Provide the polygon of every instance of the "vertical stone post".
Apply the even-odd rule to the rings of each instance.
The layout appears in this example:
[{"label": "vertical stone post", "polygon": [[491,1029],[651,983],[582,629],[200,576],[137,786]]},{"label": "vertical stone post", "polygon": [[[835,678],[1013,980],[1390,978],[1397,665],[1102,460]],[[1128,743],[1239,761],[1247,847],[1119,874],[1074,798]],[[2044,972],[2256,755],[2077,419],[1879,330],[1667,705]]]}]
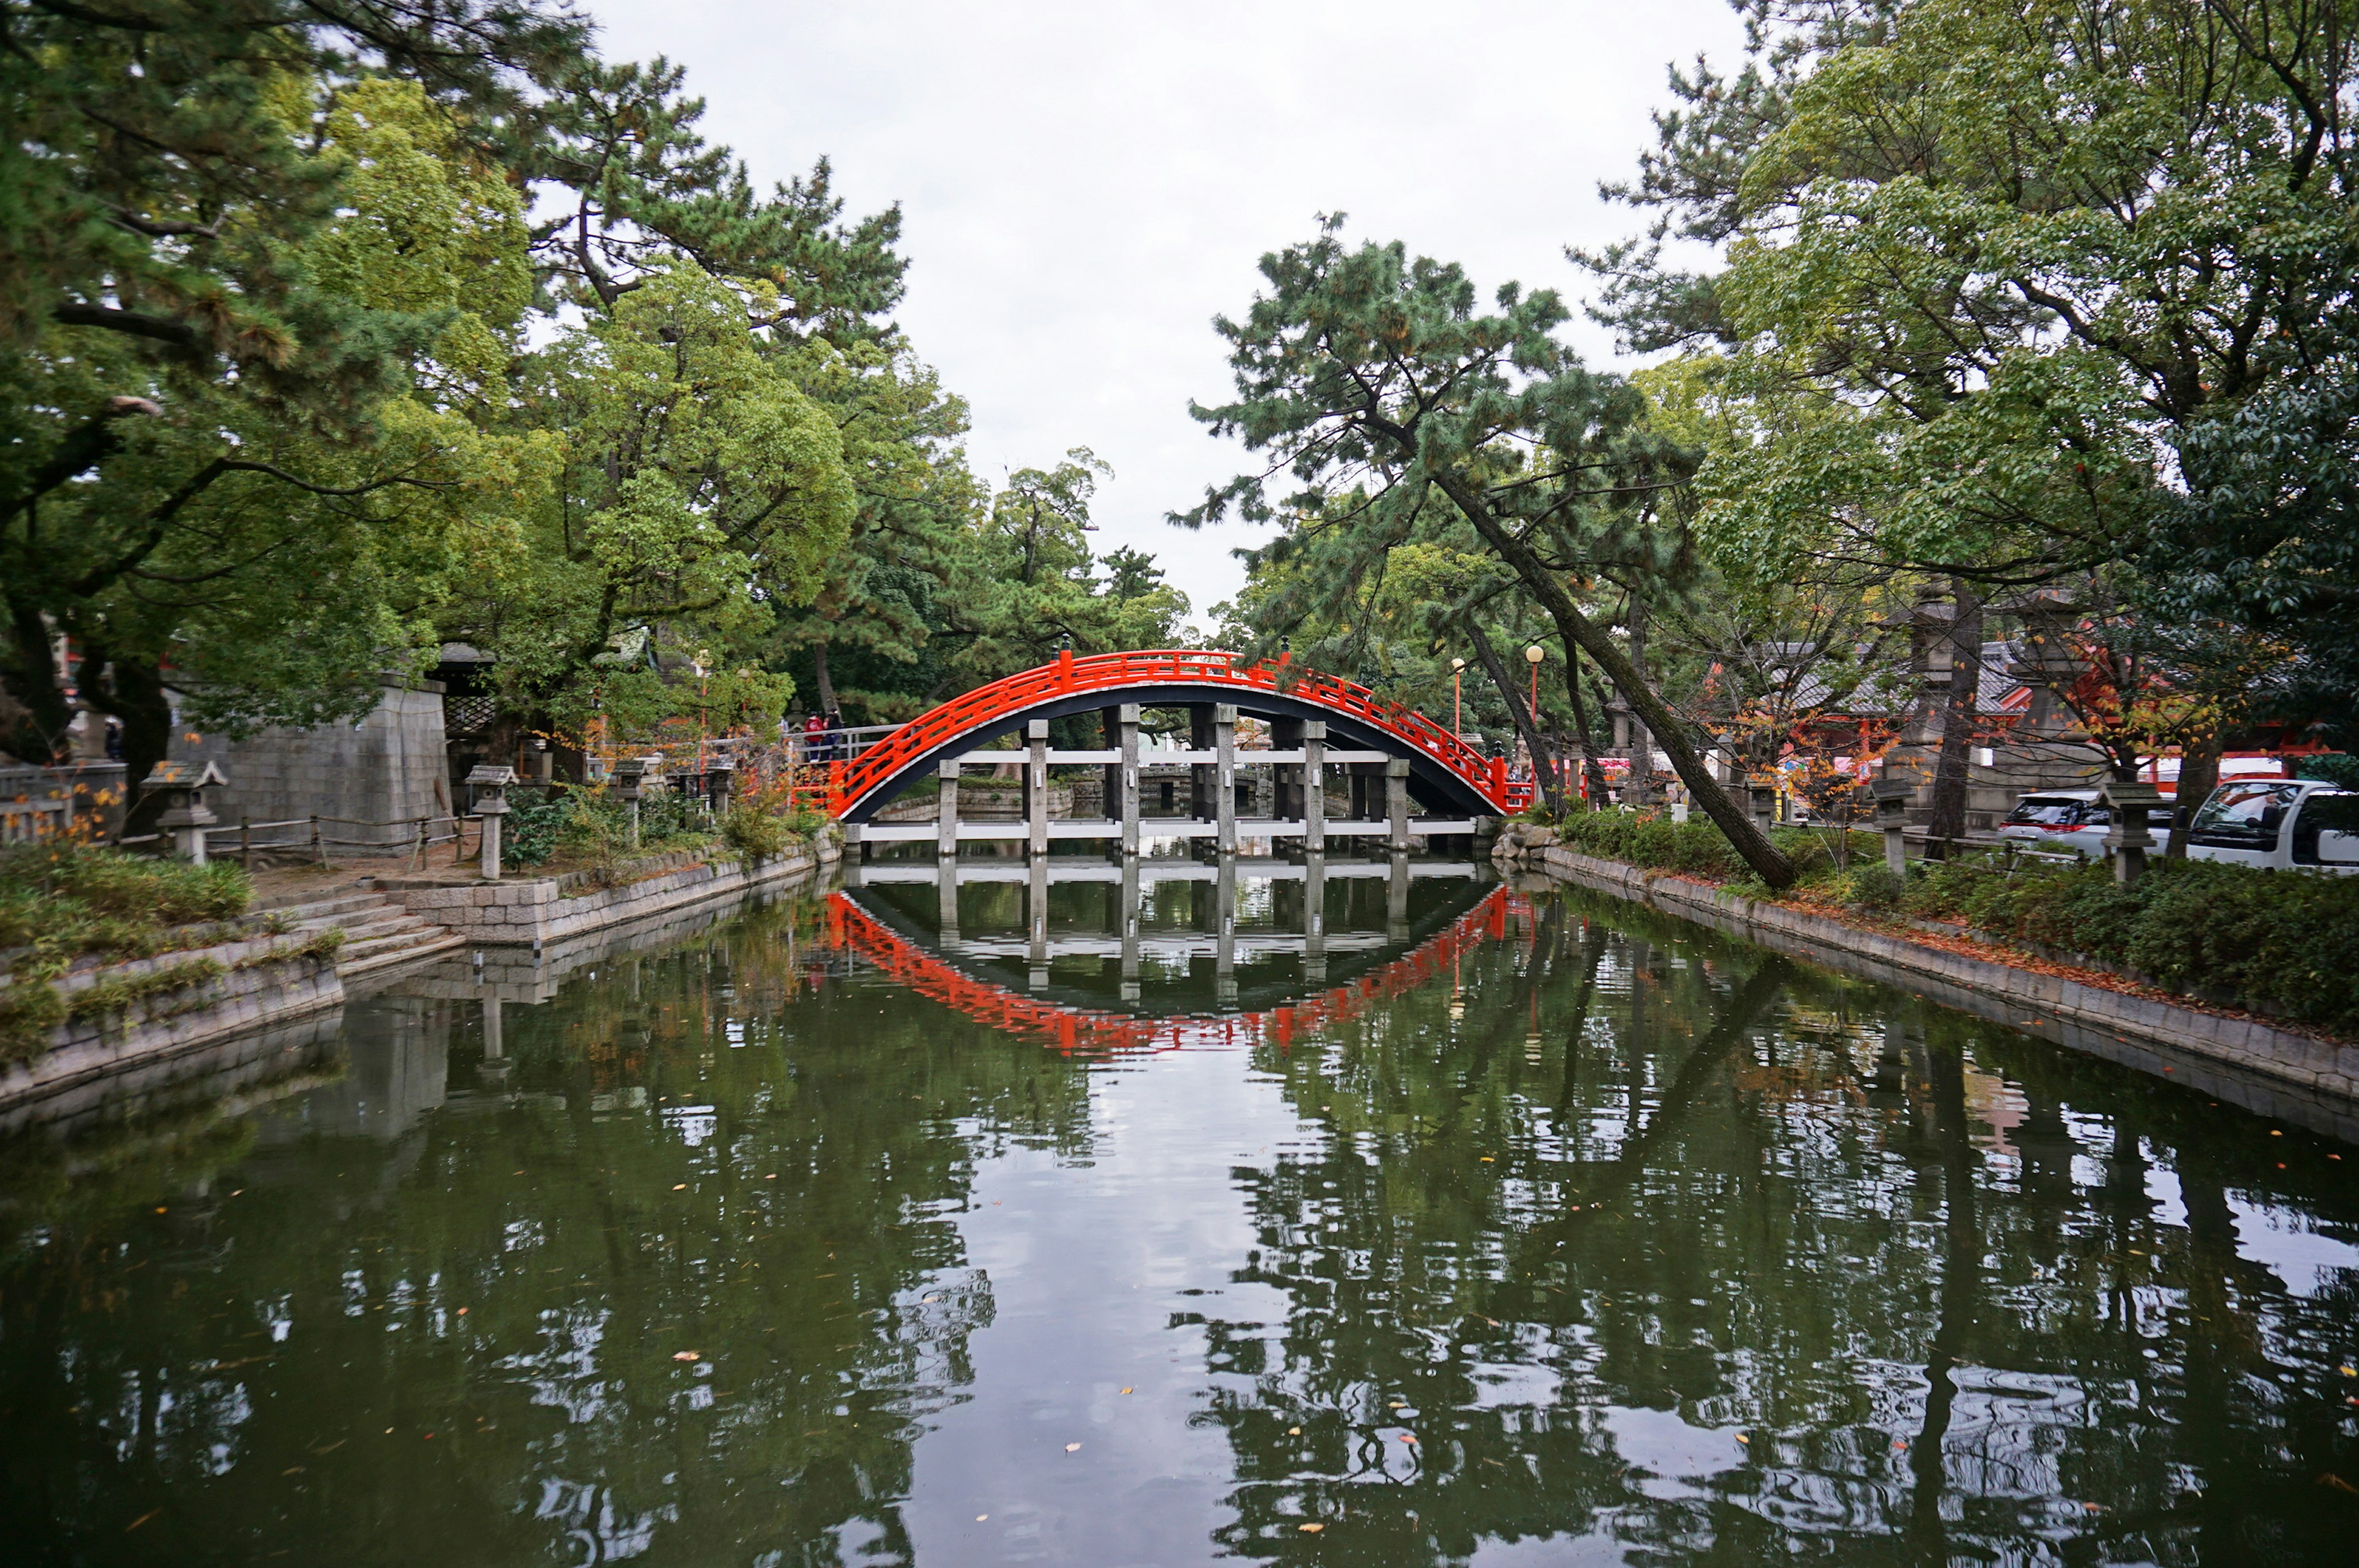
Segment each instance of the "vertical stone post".
[{"label": "vertical stone post", "polygon": [[1049,978],[1048,903],[1049,885],[1049,865],[1046,854],[1035,854],[1029,859],[1027,901],[1029,985],[1035,991],[1045,988]]},{"label": "vertical stone post", "polygon": [[1914,794],[1914,786],[1907,780],[1886,775],[1876,778],[1870,784],[1870,794],[1875,805],[1875,816],[1882,837],[1886,868],[1896,877],[1905,877],[1907,870],[1906,808]]},{"label": "vertical stone post", "polygon": [[1386,905],[1387,941],[1404,942],[1408,935],[1408,913],[1409,883],[1409,859],[1406,852],[1394,852],[1389,858]]},{"label": "vertical stone post", "polygon": [[1326,935],[1324,917],[1326,889],[1326,857],[1322,851],[1313,850],[1305,857],[1305,939],[1304,980],[1309,985],[1324,985],[1326,977]]},{"label": "vertical stone post", "polygon": [[724,757],[714,760],[708,771],[708,792],[709,808],[716,821],[726,815],[731,804],[734,785],[734,761]]},{"label": "vertical stone post", "polygon": [[1323,778],[1326,722],[1313,720],[1304,722],[1302,741],[1305,756],[1301,770],[1303,842],[1307,853],[1320,856],[1325,850],[1325,795]]},{"label": "vertical stone post", "polygon": [[1234,1006],[1237,995],[1235,974],[1236,863],[1234,855],[1223,853],[1218,860],[1215,886],[1215,997],[1217,1006]]},{"label": "vertical stone post", "polygon": [[503,1032],[502,1001],[496,991],[487,986],[481,999],[482,1019],[482,1059],[478,1068],[478,1078],[490,1087],[499,1087],[506,1082],[513,1065],[505,1056]]},{"label": "vertical stone post", "polygon": [[938,763],[939,795],[937,831],[937,853],[940,860],[955,860],[958,854],[959,797],[962,768],[961,762],[953,756]]},{"label": "vertical stone post", "polygon": [[1408,784],[1411,764],[1407,758],[1390,758],[1385,762],[1386,806],[1387,827],[1386,844],[1389,850],[1397,854],[1406,853],[1409,847],[1409,804]]},{"label": "vertical stone post", "polygon": [[1134,857],[1139,852],[1140,832],[1139,728],[1141,716],[1140,704],[1123,704],[1118,710],[1119,750],[1122,757],[1118,765],[1118,803],[1115,808],[1121,823],[1121,852],[1126,857]]},{"label": "vertical stone post", "polygon": [[1766,838],[1775,823],[1777,793],[1774,784],[1756,784],[1750,789],[1752,811],[1756,826]]},{"label": "vertical stone post", "polygon": [[1027,825],[1027,854],[1033,857],[1046,856],[1048,846],[1049,779],[1047,757],[1049,722],[1045,719],[1031,719],[1027,726],[1028,752],[1025,774]]},{"label": "vertical stone post", "polygon": [[938,920],[940,937],[945,944],[957,942],[960,934],[959,883],[955,863],[940,863],[937,868],[938,888]]},{"label": "vertical stone post", "polygon": [[1119,912],[1121,1000],[1136,1003],[1140,998],[1139,966],[1139,917],[1140,864],[1136,855],[1126,855],[1123,860]]},{"label": "vertical stone post", "polygon": [[1237,849],[1235,795],[1235,728],[1238,709],[1233,705],[1214,705],[1213,719],[1215,759],[1214,777],[1218,852],[1223,856],[1233,856]]},{"label": "vertical stone post", "polygon": [[2149,813],[2164,805],[2157,785],[2145,780],[2114,781],[2102,784],[2099,793],[2110,808],[2113,822],[2103,842],[2113,860],[2115,881],[2124,886],[2136,882],[2145,872],[2147,852],[2155,844],[2148,824]]},{"label": "vertical stone post", "polygon": [[486,881],[496,881],[500,875],[501,817],[510,810],[504,793],[517,779],[514,769],[504,765],[478,764],[464,781],[473,792],[473,812],[481,819],[481,875]]}]

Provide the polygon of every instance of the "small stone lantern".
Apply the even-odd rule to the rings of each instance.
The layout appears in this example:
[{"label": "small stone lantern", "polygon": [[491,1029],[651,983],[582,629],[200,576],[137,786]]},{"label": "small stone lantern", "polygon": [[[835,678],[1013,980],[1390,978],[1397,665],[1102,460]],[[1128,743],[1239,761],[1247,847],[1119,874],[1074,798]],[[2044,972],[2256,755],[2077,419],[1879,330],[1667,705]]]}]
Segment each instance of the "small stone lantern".
[{"label": "small stone lantern", "polygon": [[633,850],[638,848],[641,837],[640,805],[647,768],[645,760],[636,757],[618,759],[610,774],[617,798],[626,804],[628,810],[628,842]]},{"label": "small stone lantern", "polygon": [[1777,791],[1775,783],[1755,783],[1750,787],[1752,812],[1756,826],[1766,838],[1775,824],[1777,813]]},{"label": "small stone lantern", "polygon": [[186,762],[168,761],[158,762],[141,784],[143,792],[164,792],[168,806],[156,821],[158,828],[172,835],[176,857],[201,867],[207,863],[206,829],[216,822],[215,815],[203,804],[202,790],[228,783],[216,765],[208,761],[200,770]]},{"label": "small stone lantern", "polygon": [[710,806],[716,819],[726,813],[729,807],[734,785],[734,762],[731,758],[722,757],[714,760],[709,766],[707,776]]},{"label": "small stone lantern", "polygon": [[2146,869],[2147,851],[2156,843],[2147,827],[2149,812],[2164,806],[2164,798],[2154,784],[2144,780],[2115,781],[2102,784],[2099,793],[2110,809],[2113,823],[2103,842],[2107,853],[2112,857],[2116,882],[2125,885],[2136,881]]},{"label": "small stone lantern", "polygon": [[482,877],[486,881],[496,881],[500,875],[501,817],[511,809],[505,797],[505,790],[516,782],[516,772],[512,767],[485,763],[475,766],[464,782],[473,793],[473,812],[481,820]]},{"label": "small stone lantern", "polygon": [[1897,876],[1906,876],[1907,858],[1905,833],[1907,808],[1916,791],[1910,780],[1887,775],[1880,775],[1870,783],[1869,793],[1874,804],[1876,822],[1883,836],[1886,868]]}]

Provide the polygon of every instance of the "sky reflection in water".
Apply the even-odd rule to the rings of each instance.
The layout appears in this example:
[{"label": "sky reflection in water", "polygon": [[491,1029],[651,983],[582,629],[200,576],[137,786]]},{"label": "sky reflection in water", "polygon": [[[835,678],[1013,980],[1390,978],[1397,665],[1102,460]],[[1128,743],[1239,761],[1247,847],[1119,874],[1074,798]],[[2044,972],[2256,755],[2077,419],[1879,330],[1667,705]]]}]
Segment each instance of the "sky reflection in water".
[{"label": "sky reflection in water", "polygon": [[932,881],[892,881],[757,911],[644,950],[444,966],[348,1009],[340,1034],[245,1063],[143,1120],[0,1150],[0,1463],[10,1563],[1190,1563],[1227,1557],[1324,1563],[2345,1562],[2359,1512],[2359,1153],[2195,1094],[1575,892],[1516,892],[1466,875],[1363,875],[1327,871],[1060,881],[969,881],[949,914]]}]

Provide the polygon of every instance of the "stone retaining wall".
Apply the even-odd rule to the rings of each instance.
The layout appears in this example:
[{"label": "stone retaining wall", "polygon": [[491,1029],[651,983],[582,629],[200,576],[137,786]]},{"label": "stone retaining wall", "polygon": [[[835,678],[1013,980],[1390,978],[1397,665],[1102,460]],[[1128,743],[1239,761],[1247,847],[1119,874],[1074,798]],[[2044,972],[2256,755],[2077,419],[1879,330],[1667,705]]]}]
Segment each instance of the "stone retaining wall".
[{"label": "stone retaining wall", "polygon": [[136,999],[118,1013],[70,1021],[52,1031],[50,1047],[29,1061],[0,1065],[0,1127],[47,1117],[49,1109],[67,1104],[87,1085],[136,1071],[160,1085],[173,1080],[180,1060],[197,1057],[217,1042],[342,1006],[342,980],[332,957],[268,958],[266,955],[300,938],[268,937],[228,943],[79,972],[57,983],[69,992],[108,979],[129,977],[205,957],[233,966],[226,973],[173,991]]},{"label": "stone retaining wall", "polygon": [[1729,893],[1712,883],[1582,855],[1560,844],[1518,846],[1503,839],[1500,860],[1619,896],[1847,973],[1904,988],[1930,1000],[2049,1040],[2156,1072],[2259,1111],[2359,1140],[2359,1045],[2277,1026],[2261,1019],[2211,1012],[2160,999],[2133,995],[1856,926],[1808,911]]},{"label": "stone retaining wall", "polygon": [[547,946],[613,925],[714,900],[734,897],[804,877],[839,860],[840,843],[832,828],[816,843],[766,860],[712,861],[681,852],[652,858],[623,871],[634,879],[600,886],[583,872],[560,877],[506,879],[495,883],[440,881],[395,878],[378,879],[373,886],[415,915],[435,922],[483,946]]}]

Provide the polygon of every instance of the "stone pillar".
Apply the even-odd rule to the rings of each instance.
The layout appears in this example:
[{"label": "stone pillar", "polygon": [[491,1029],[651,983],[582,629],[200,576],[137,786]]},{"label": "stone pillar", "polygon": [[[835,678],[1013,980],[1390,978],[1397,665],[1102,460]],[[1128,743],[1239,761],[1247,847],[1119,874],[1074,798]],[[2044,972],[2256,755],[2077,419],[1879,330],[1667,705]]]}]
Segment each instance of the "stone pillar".
[{"label": "stone pillar", "polygon": [[[1198,821],[1214,821],[1217,816],[1217,804],[1214,798],[1214,768],[1210,764],[1199,762],[1190,764],[1190,817]],[[1189,748],[1193,751],[1211,750],[1215,743],[1212,705],[1198,704],[1189,707],[1190,726]]]},{"label": "stone pillar", "polygon": [[1326,856],[1315,849],[1305,857],[1305,941],[1304,979],[1306,985],[1323,986],[1326,977],[1326,936],[1324,916],[1326,888]]},{"label": "stone pillar", "polygon": [[1214,778],[1218,851],[1224,856],[1234,856],[1237,848],[1235,797],[1235,752],[1234,739],[1237,710],[1234,705],[1221,704],[1213,708],[1214,748],[1215,752]]},{"label": "stone pillar", "polygon": [[1124,857],[1120,887],[1119,930],[1121,941],[1121,1000],[1128,1003],[1140,1000],[1139,967],[1139,916],[1140,865],[1135,854]]},{"label": "stone pillar", "polygon": [[1115,770],[1119,780],[1114,810],[1121,823],[1121,850],[1125,857],[1136,856],[1139,852],[1140,834],[1139,726],[1141,716],[1140,704],[1124,704],[1118,709],[1118,748],[1122,757]]},{"label": "stone pillar", "polygon": [[617,760],[611,774],[616,795],[627,806],[629,849],[636,851],[641,844],[640,808],[646,768],[644,758],[625,757]]},{"label": "stone pillar", "polygon": [[2163,799],[2155,784],[2143,780],[2115,781],[2100,785],[2100,795],[2110,808],[2113,822],[2103,842],[2112,860],[2116,881],[2125,886],[2140,879],[2146,868],[2147,853],[2156,843],[2148,827],[2148,813],[2162,806]]},{"label": "stone pillar", "polygon": [[1048,932],[1049,862],[1045,854],[1035,854],[1029,860],[1027,898],[1029,985],[1035,991],[1045,988],[1049,979],[1049,944]]},{"label": "stone pillar", "polygon": [[1905,877],[1907,869],[1906,809],[1914,794],[1914,785],[1905,779],[1881,775],[1870,784],[1870,793],[1875,804],[1875,817],[1882,835],[1886,868],[1897,877]]},{"label": "stone pillar", "polygon": [[1027,853],[1034,857],[1046,856],[1048,846],[1049,781],[1047,762],[1049,720],[1032,719],[1027,725],[1028,751],[1025,777],[1027,824]]},{"label": "stone pillar", "polygon": [[954,861],[958,853],[958,804],[962,765],[955,757],[941,761],[938,765],[939,798],[937,833],[937,859]]},{"label": "stone pillar", "polygon": [[1234,1006],[1236,1000],[1234,935],[1236,902],[1236,865],[1233,854],[1223,854],[1218,862],[1215,887],[1215,998],[1217,1006]]},{"label": "stone pillar", "polygon": [[1389,859],[1386,906],[1387,941],[1405,942],[1408,935],[1408,905],[1410,878],[1408,856],[1404,852],[1394,852]]},{"label": "stone pillar", "polygon": [[940,864],[937,868],[938,888],[938,925],[940,937],[946,943],[958,941],[960,932],[959,900],[959,883],[955,865]]},{"label": "stone pillar", "polygon": [[1408,784],[1411,764],[1407,758],[1390,758],[1385,763],[1386,807],[1388,828],[1386,841],[1388,849],[1397,854],[1407,852],[1409,847],[1409,802]]},{"label": "stone pillar", "polygon": [[1325,795],[1323,779],[1326,723],[1313,720],[1304,722],[1302,742],[1306,759],[1301,767],[1303,843],[1307,852],[1315,855],[1324,854]]},{"label": "stone pillar", "polygon": [[473,793],[473,811],[481,820],[481,876],[487,881],[498,881],[501,870],[500,858],[501,818],[510,809],[505,798],[505,789],[516,781],[514,768],[492,764],[478,764],[464,781]]}]

